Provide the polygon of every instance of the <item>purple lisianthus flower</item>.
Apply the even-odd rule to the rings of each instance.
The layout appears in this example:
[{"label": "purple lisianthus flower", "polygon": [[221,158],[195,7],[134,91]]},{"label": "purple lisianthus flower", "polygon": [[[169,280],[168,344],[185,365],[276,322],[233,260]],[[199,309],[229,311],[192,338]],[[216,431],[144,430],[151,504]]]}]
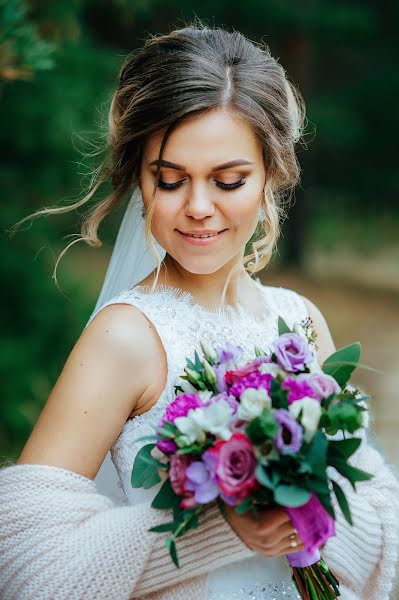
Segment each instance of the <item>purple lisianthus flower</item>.
[{"label": "purple lisianthus flower", "polygon": [[173,454],[178,448],[177,444],[172,440],[170,439],[164,440],[163,438],[162,440],[158,440],[156,444],[157,448],[163,452],[165,454]]},{"label": "purple lisianthus flower", "polygon": [[262,388],[266,389],[267,392],[270,393],[271,381],[273,379],[273,375],[269,373],[262,374],[257,371],[255,371],[246,376],[241,378],[232,385],[230,389],[230,394],[238,398],[247,388],[253,388],[257,389]]},{"label": "purple lisianthus flower", "polygon": [[309,384],[309,379],[297,380],[291,377],[286,377],[282,383],[281,388],[289,390],[288,397],[288,403],[291,404],[296,401],[306,396],[311,397],[315,397],[315,391],[313,387]]},{"label": "purple lisianthus flower", "polygon": [[272,347],[277,359],[278,364],[285,370],[295,372],[304,370],[307,363],[311,363],[314,359],[314,354],[307,341],[305,338],[297,334],[288,332],[283,334],[273,343]]},{"label": "purple lisianthus flower", "polygon": [[231,342],[227,341],[225,347],[218,347],[216,350],[218,356],[218,360],[220,364],[236,362],[242,355],[244,351],[242,347],[238,346],[234,346]]},{"label": "purple lisianthus flower", "polygon": [[342,391],[337,381],[331,375],[319,373],[313,373],[308,377],[308,382],[312,388],[313,392],[312,396],[320,400],[323,398],[326,398],[333,393],[338,394]]},{"label": "purple lisianthus flower", "polygon": [[204,402],[202,400],[197,394],[191,393],[187,393],[179,396],[172,402],[167,406],[166,410],[161,419],[158,423],[158,427],[162,427],[165,421],[173,424],[176,418],[181,417],[186,417],[190,409],[193,409],[204,406]]},{"label": "purple lisianthus flower", "polygon": [[216,375],[216,381],[219,392],[223,393],[228,391],[228,387],[227,383],[225,379],[225,374],[227,370],[227,366],[226,362],[218,365],[212,365],[212,367]]},{"label": "purple lisianthus flower", "polygon": [[274,411],[274,417],[279,426],[276,438],[276,448],[283,454],[288,454],[297,453],[301,447],[303,432],[301,425],[295,420],[288,410],[282,409]]},{"label": "purple lisianthus flower", "polygon": [[195,501],[199,504],[207,504],[216,498],[219,494],[219,489],[215,479],[213,464],[205,459],[204,461],[193,461],[186,470],[186,480],[185,489],[194,492]]}]

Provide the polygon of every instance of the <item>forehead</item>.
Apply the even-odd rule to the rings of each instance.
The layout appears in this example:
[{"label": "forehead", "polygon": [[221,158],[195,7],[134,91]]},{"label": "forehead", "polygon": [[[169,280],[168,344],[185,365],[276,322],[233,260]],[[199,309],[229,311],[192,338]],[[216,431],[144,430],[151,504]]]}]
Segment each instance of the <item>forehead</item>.
[{"label": "forehead", "polygon": [[[210,168],[238,157],[245,158],[256,163],[262,161],[262,146],[251,127],[245,120],[226,110],[212,109],[211,111],[190,117],[178,125],[170,135],[164,148],[163,159],[179,164],[184,165],[189,169]],[[144,148],[144,158],[147,164],[158,158],[163,135],[166,130],[162,130],[149,137]]]}]

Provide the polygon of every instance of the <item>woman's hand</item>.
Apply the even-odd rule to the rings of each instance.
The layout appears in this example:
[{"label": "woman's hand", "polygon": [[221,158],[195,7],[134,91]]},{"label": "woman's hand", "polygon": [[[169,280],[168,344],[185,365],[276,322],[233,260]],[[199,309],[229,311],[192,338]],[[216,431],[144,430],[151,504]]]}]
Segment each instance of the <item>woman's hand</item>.
[{"label": "woman's hand", "polygon": [[[265,555],[270,558],[274,558],[294,552],[304,550],[304,546],[297,533],[288,514],[284,508],[276,507],[259,510],[257,513],[249,512],[243,515],[239,515],[231,506],[225,505],[227,520],[232,528],[239,537],[251,550]],[[291,543],[293,539],[297,542],[297,546],[292,547]]]}]

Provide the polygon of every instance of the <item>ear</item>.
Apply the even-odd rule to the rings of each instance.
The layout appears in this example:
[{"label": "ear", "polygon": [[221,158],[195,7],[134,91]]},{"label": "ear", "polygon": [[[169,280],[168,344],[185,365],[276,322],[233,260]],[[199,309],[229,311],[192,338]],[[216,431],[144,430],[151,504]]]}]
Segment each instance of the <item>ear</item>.
[{"label": "ear", "polygon": [[316,343],[318,347],[317,356],[319,364],[322,365],[325,359],[335,352],[336,348],[326,320],[324,316],[316,305],[306,297],[301,296],[306,306],[308,314],[313,323],[315,331],[317,335]]}]

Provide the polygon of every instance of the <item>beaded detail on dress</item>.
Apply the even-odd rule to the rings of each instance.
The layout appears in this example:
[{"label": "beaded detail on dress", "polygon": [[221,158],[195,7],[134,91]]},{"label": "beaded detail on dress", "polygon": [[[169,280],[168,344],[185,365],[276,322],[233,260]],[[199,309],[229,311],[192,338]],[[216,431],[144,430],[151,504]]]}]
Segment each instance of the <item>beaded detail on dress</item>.
[{"label": "beaded detail on dress", "polygon": [[[288,288],[265,286],[257,278],[256,283],[264,299],[264,312],[260,318],[249,312],[240,305],[236,308],[229,306],[213,310],[208,310],[194,302],[191,293],[165,285],[160,285],[154,293],[148,293],[150,286],[137,286],[123,291],[104,304],[99,310],[107,305],[118,303],[130,304],[139,308],[155,327],[165,349],[168,370],[165,386],[157,402],[150,410],[127,421],[111,449],[112,460],[118,473],[127,504],[150,503],[162,483],[148,490],[131,488],[131,475],[134,459],[140,448],[148,442],[136,439],[152,434],[167,405],[174,399],[174,388],[186,365],[186,357],[192,357],[196,349],[202,355],[200,343],[201,338],[217,347],[228,341],[242,347],[249,359],[255,357],[254,345],[258,346],[267,351],[270,345],[278,335],[278,315],[282,316],[289,327],[297,323],[302,333],[304,322],[308,316],[306,306],[299,294]],[[270,559],[255,557],[242,569],[238,568],[238,573],[242,572],[242,581],[238,575],[237,585],[227,591],[223,582],[237,578],[237,568],[231,573],[227,567],[210,573],[207,600],[224,600],[226,592],[229,598],[287,600],[297,598],[296,590],[291,580],[291,573],[286,558]],[[89,321],[94,317],[94,312]]]}]

